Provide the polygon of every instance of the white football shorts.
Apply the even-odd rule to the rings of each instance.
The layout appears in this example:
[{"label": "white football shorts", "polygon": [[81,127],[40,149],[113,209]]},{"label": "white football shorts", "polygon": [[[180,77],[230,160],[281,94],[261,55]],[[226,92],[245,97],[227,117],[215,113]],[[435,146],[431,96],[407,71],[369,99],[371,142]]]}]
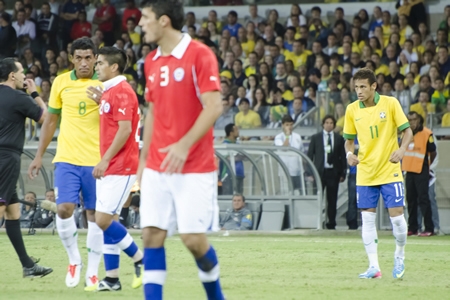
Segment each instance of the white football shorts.
[{"label": "white football shorts", "polygon": [[156,227],[167,231],[168,236],[172,235],[177,228],[180,234],[199,233],[205,233],[219,230],[219,209],[217,201],[217,172],[206,173],[170,174],[161,173],[147,168],[143,172],[141,184],[141,199],[140,206],[141,228],[150,227]]},{"label": "white football shorts", "polygon": [[136,181],[136,175],[108,175],[100,179],[96,179],[96,193],[97,197],[96,206],[96,211],[111,215],[120,214],[122,208],[124,204],[127,200],[129,196],[131,190],[133,186]]}]

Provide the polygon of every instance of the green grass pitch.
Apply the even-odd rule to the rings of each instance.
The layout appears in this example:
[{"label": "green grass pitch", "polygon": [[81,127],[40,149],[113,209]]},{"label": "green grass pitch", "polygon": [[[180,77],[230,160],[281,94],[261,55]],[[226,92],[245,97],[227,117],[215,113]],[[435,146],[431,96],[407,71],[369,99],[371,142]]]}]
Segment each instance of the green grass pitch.
[{"label": "green grass pitch", "polygon": [[[221,266],[221,281],[227,300],[250,299],[286,300],[297,299],[421,299],[450,299],[450,238],[443,236],[426,238],[410,237],[406,246],[405,277],[401,280],[394,280],[391,275],[395,245],[393,237],[384,234],[379,237],[379,257],[383,278],[368,280],[358,279],[358,274],[365,271],[367,267],[367,259],[361,239],[357,234],[350,236],[336,236],[332,235],[308,236],[276,234],[258,235],[236,235],[231,232],[230,236],[215,235],[210,237],[211,242],[217,250]],[[61,299],[143,299],[142,289],[132,290],[130,286],[132,277],[132,262],[123,253],[120,272],[123,291],[114,293],[88,293],[83,291],[83,279],[78,287],[72,289],[66,288],[64,281],[68,260],[58,236],[38,232],[35,236],[23,236],[30,255],[41,258],[41,263],[54,269],[53,273],[44,278],[32,279],[23,279],[20,263],[3,230],[0,234],[0,300]],[[168,275],[164,291],[165,299],[206,299],[202,286],[198,279],[196,266],[192,258],[182,245],[178,236],[167,239],[166,246]],[[87,257],[85,242],[86,234],[80,234],[79,244],[85,264]],[[143,245],[137,234],[133,236],[140,246]],[[100,279],[104,276],[103,263],[100,270]],[[82,279],[86,272],[83,268]]]}]

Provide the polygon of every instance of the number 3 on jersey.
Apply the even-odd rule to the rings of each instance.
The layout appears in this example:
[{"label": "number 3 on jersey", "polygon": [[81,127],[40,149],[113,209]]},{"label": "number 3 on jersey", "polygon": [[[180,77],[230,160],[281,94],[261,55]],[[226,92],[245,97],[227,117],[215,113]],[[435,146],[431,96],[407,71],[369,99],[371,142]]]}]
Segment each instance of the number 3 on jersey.
[{"label": "number 3 on jersey", "polygon": [[162,66],[160,69],[161,74],[160,75],[161,80],[160,82],[160,86],[166,87],[169,83],[169,67],[167,66]]}]

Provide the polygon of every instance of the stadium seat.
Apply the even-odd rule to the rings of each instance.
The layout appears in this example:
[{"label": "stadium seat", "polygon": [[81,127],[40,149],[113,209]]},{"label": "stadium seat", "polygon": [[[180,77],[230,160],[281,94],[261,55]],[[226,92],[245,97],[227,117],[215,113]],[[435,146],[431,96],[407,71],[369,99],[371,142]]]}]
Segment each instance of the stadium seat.
[{"label": "stadium seat", "polygon": [[285,212],[285,207],[284,203],[276,202],[263,202],[262,209],[261,220],[257,230],[264,231],[278,231],[282,230],[282,228]]},{"label": "stadium seat", "polygon": [[227,200],[229,201],[218,201],[219,209],[219,214],[221,220],[225,215],[227,210],[227,209],[231,208],[231,201]]},{"label": "stadium seat", "polygon": [[252,213],[252,217],[253,225],[252,230],[256,230],[258,225],[260,213],[261,213],[261,204],[258,202],[247,202],[246,204],[246,208],[250,210]]}]

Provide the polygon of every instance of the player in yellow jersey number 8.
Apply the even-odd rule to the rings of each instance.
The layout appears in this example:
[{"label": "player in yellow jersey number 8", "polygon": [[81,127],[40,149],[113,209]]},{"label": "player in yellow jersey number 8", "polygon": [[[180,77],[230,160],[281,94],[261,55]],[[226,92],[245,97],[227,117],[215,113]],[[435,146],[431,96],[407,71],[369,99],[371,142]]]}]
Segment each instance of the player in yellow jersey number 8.
[{"label": "player in yellow jersey number 8", "polygon": [[49,103],[49,112],[42,127],[38,150],[35,158],[31,164],[28,171],[30,178],[34,178],[38,173],[42,165],[42,157],[46,149],[53,138],[60,114],[64,115],[61,122],[56,155],[54,160],[55,166],[55,184],[57,211],[58,209],[56,221],[58,232],[69,257],[69,265],[66,280],[67,287],[75,287],[79,284],[81,270],[83,266],[80,253],[77,245],[77,229],[75,225],[73,214],[75,208],[80,202],[80,191],[82,192],[84,208],[86,209],[88,222],[87,246],[88,250],[88,261],[85,281],[86,291],[95,291],[98,284],[98,267],[101,259],[103,232],[95,222],[96,194],[96,181],[92,174],[93,169],[100,161],[99,132],[99,113],[98,104],[87,97],[86,88],[93,85],[101,85],[94,71],[96,48],[89,38],[81,38],[72,43],[70,57],[75,69],[56,78],[52,87]]}]

